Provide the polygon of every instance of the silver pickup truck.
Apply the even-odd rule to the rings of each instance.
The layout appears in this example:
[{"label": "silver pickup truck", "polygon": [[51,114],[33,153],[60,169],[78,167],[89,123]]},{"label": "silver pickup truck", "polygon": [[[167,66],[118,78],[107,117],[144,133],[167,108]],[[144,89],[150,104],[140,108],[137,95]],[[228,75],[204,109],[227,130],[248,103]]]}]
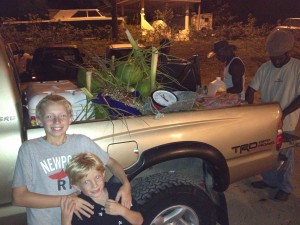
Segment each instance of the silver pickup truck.
[{"label": "silver pickup truck", "polygon": [[[168,113],[159,119],[149,116],[124,117],[113,120],[102,120],[76,121],[69,128],[68,133],[79,133],[87,135],[112,156],[122,164],[131,183],[133,196],[141,206],[145,224],[188,224],[199,225],[228,224],[226,201],[224,193],[230,184],[240,180],[260,173],[272,167],[278,156],[277,146],[281,131],[278,126],[281,116],[281,110],[278,104],[248,105],[216,109]],[[28,110],[23,104],[18,75],[13,60],[13,56],[4,41],[0,38],[0,78],[1,82],[0,97],[0,225],[26,225],[26,218],[25,209],[11,205],[11,186],[14,169],[19,148],[23,141],[44,135],[44,129],[37,126],[31,126],[27,119]],[[117,182],[111,177],[109,182]]]}]

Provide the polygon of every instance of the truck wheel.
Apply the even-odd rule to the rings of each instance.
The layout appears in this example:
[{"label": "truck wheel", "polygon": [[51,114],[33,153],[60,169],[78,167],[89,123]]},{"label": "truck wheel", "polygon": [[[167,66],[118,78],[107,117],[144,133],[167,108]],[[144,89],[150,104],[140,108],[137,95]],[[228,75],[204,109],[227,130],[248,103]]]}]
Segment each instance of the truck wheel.
[{"label": "truck wheel", "polygon": [[145,225],[159,225],[176,224],[181,225],[185,224],[194,225],[216,225],[216,208],[211,200],[200,186],[195,184],[193,181],[181,176],[180,174],[172,173],[161,173],[142,178],[139,178],[132,183],[133,196],[140,206],[141,213],[143,214]]}]

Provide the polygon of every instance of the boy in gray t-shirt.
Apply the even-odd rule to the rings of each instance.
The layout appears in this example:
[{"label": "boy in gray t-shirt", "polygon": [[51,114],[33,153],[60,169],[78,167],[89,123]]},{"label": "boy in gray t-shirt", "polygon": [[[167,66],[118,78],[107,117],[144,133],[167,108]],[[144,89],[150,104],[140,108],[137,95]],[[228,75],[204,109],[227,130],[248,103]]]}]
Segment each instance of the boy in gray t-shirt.
[{"label": "boy in gray t-shirt", "polygon": [[20,148],[16,164],[12,187],[12,192],[13,204],[19,206],[27,207],[27,219],[28,225],[57,225],[61,223],[60,202],[63,196],[70,196],[76,204],[75,214],[79,217],[82,215],[89,217],[93,212],[93,206],[89,203],[77,197],[64,170],[66,165],[73,155],[83,152],[91,152],[97,155],[111,171],[123,184],[119,190],[115,201],[121,200],[122,204],[130,209],[131,199],[131,195],[130,184],[121,165],[111,157],[89,138],[83,135],[67,135],[66,132],[72,121],[72,106],[64,97],[57,95],[49,95],[40,101],[36,108],[36,112],[39,125],[43,126],[46,134],[45,136],[24,142]]}]

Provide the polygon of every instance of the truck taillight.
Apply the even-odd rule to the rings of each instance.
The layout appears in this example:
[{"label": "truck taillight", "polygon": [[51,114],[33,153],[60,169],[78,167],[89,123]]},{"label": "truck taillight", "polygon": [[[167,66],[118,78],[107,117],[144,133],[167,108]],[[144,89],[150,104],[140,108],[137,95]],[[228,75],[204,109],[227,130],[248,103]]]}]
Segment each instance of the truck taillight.
[{"label": "truck taillight", "polygon": [[31,77],[32,80],[35,80],[36,78],[36,73],[34,72],[32,72]]},{"label": "truck taillight", "polygon": [[282,145],[283,139],[282,132],[283,134],[282,129],[278,129],[278,132],[276,140],[276,149],[279,150],[280,149]]},{"label": "truck taillight", "polygon": [[276,142],[276,148],[278,151],[281,147],[283,142],[283,129],[282,131],[283,125],[283,121],[280,119],[278,123],[278,128]]}]

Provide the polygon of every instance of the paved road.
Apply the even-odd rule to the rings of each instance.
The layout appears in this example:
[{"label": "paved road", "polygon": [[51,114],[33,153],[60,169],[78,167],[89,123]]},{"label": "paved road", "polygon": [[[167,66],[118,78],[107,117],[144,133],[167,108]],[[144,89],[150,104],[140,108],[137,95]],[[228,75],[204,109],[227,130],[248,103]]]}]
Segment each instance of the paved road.
[{"label": "paved road", "polygon": [[[250,183],[258,178],[256,177],[251,178],[232,184],[230,187],[225,193],[227,200],[230,225],[300,225],[300,148],[297,148],[295,152],[295,169],[293,178],[293,182],[295,190],[287,202],[279,202],[271,199],[277,191],[272,189],[260,190],[251,188]],[[300,121],[296,132],[300,134]]]}]

